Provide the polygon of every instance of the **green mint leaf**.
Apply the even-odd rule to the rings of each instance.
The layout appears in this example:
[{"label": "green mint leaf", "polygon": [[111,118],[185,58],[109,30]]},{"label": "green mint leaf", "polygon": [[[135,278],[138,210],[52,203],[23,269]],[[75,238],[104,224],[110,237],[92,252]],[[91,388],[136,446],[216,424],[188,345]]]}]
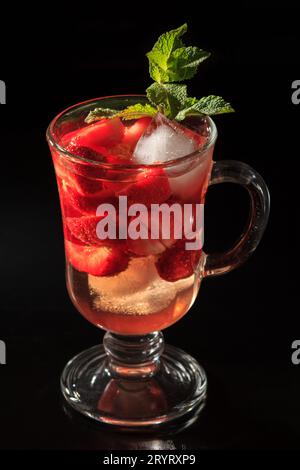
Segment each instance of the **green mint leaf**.
[{"label": "green mint leaf", "polygon": [[146,89],[148,100],[169,118],[171,119],[175,117],[181,109],[185,107],[185,105],[187,98],[187,89],[186,85],[178,84],[168,84],[154,83]]},{"label": "green mint leaf", "polygon": [[137,103],[137,104],[129,106],[123,110],[118,112],[116,115],[119,117],[121,117],[126,120],[135,119],[137,119],[145,116],[149,116],[153,117],[157,114],[158,110],[154,108],[154,107],[147,103],[145,104]]},{"label": "green mint leaf", "polygon": [[185,108],[179,111],[175,117],[176,120],[181,121],[186,117],[190,115],[213,115],[234,112],[234,110],[231,105],[227,102],[221,97],[213,95],[209,95],[211,96],[204,97],[199,100],[191,106]]},{"label": "green mint leaf", "polygon": [[196,98],[188,97],[185,102],[184,105],[184,109],[187,108],[191,107],[198,102],[198,99]]},{"label": "green mint leaf", "polygon": [[149,72],[154,81],[161,83],[179,82],[190,78],[194,76],[200,63],[207,58],[211,54],[196,47],[185,47],[185,46],[180,38],[187,30],[187,25],[185,24],[174,30],[172,30],[160,36],[153,48],[147,55],[149,62]]},{"label": "green mint leaf", "polygon": [[199,64],[209,57],[210,53],[196,47],[185,47],[177,49],[173,52],[171,57],[172,61],[169,66],[169,81],[173,82],[186,80],[192,78],[196,74]]},{"label": "green mint leaf", "polygon": [[154,117],[159,112],[163,113],[170,119],[175,119],[180,122],[186,117],[192,115],[212,115],[233,112],[231,105],[222,98],[218,96],[212,95],[199,99],[187,96],[187,87],[179,82],[192,78],[195,74],[200,63],[210,56],[209,53],[197,47],[185,46],[181,38],[187,32],[187,24],[184,24],[178,28],[165,33],[160,36],[151,50],[147,55],[149,62],[149,72],[155,83],[149,86],[146,91],[149,103],[140,103],[130,106],[123,110],[119,110],[103,108],[96,108],[89,113],[85,120],[88,124],[104,118],[111,118],[117,116],[128,120],[148,116]]},{"label": "green mint leaf", "polygon": [[129,106],[123,110],[118,110],[107,108],[95,108],[94,110],[90,111],[88,115],[85,119],[86,123],[90,124],[96,121],[106,118],[120,117],[126,120],[135,119],[145,116],[150,116],[152,117],[156,115],[157,111],[154,107],[147,103],[145,104],[137,103],[137,104]]},{"label": "green mint leaf", "polygon": [[187,24],[183,24],[183,25],[176,29],[165,33],[160,36],[150,52],[147,55],[149,62],[149,69],[150,75],[154,81],[161,82],[168,82],[168,61],[170,58],[173,51],[184,46],[180,38],[187,30]]},{"label": "green mint leaf", "polygon": [[210,95],[206,97],[202,97],[197,103],[192,106],[196,108],[196,109],[204,114],[211,115],[221,114],[225,113],[234,112],[234,110],[231,106],[230,103],[226,102],[222,97],[213,95]]},{"label": "green mint leaf", "polygon": [[102,119],[107,118],[114,117],[118,112],[119,114],[119,110],[112,109],[108,108],[101,108],[99,107],[89,112],[88,116],[85,118],[85,122],[89,124]]}]

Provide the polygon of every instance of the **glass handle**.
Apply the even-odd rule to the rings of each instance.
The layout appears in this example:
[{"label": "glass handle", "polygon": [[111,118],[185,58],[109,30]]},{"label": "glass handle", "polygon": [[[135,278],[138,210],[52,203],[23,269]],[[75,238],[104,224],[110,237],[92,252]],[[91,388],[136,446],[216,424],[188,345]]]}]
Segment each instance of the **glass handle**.
[{"label": "glass handle", "polygon": [[226,161],[215,162],[212,170],[211,179],[209,185],[229,182],[238,184],[246,188],[250,197],[251,203],[250,211],[247,223],[243,232],[232,248],[223,253],[218,253],[206,254],[204,270],[204,276],[213,276],[226,273],[236,268],[246,261],[255,250],[261,239],[268,220],[270,207],[270,198],[268,189],[262,177],[253,169],[248,165],[242,162],[231,160],[224,160]]}]

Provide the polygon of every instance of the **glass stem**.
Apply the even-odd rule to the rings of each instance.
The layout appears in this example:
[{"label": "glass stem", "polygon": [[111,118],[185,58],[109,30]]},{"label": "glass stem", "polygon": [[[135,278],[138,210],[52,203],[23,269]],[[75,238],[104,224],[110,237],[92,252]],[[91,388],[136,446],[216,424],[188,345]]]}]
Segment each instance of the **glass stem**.
[{"label": "glass stem", "polygon": [[164,348],[164,341],[162,332],[156,332],[141,336],[121,335],[107,332],[104,337],[103,342],[104,348],[108,357],[108,366],[112,376],[123,378],[145,378],[153,376],[160,366],[160,357]]}]

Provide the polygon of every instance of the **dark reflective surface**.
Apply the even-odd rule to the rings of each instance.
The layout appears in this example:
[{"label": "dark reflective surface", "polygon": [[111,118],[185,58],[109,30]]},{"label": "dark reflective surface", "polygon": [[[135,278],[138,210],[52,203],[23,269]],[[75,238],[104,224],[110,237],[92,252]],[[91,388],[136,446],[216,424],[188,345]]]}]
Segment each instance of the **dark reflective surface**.
[{"label": "dark reflective surface", "polygon": [[[52,328],[53,336],[44,337],[41,331],[33,344],[20,339],[14,346],[13,341],[7,341],[10,352],[7,366],[1,370],[1,448],[84,449],[104,450],[143,449],[217,449],[270,448],[297,448],[299,437],[298,420],[299,412],[298,395],[300,387],[297,367],[278,361],[241,358],[221,360],[204,360],[204,354],[197,356],[206,368],[209,387],[207,403],[196,422],[186,429],[175,430],[168,435],[126,434],[117,433],[80,415],[69,408],[61,396],[59,388],[59,373],[69,354],[82,340],[74,328],[74,338],[70,339],[70,326],[82,326],[82,334],[86,340],[92,340],[93,334],[74,313],[74,321],[70,314],[68,326],[62,321],[62,325],[69,333],[55,335],[54,324]],[[182,325],[181,332],[187,334],[192,317]],[[205,353],[207,357],[214,354],[212,349]],[[193,355],[197,354],[196,348],[189,348]],[[179,335],[173,339],[180,341]],[[20,358],[20,345],[23,353]],[[196,309],[192,314],[197,315]]]}]

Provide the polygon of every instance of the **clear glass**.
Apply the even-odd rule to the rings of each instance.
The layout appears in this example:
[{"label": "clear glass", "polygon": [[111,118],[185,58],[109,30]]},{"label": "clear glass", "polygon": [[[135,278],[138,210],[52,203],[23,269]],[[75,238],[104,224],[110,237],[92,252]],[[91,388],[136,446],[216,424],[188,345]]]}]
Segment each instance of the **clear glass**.
[{"label": "clear glass", "polygon": [[[62,373],[61,386],[63,394],[71,406],[86,415],[121,430],[136,430],[179,429],[195,419],[205,403],[207,383],[203,369],[194,359],[179,349],[164,345],[162,330],[179,320],[189,310],[197,295],[203,277],[224,273],[236,267],[246,260],[258,245],[267,222],[269,210],[269,197],[267,188],[260,175],[244,163],[233,161],[212,162],[213,151],[217,133],[214,122],[208,117],[188,119],[182,124],[196,135],[201,143],[195,152],[164,163],[148,165],[135,164],[131,161],[94,161],[86,150],[80,154],[66,146],[66,137],[87,125],[84,120],[89,111],[97,107],[121,109],[147,98],[136,95],[101,98],[76,105],[66,110],[53,120],[48,129],[47,134],[56,174],[61,205],[65,240],[67,288],[71,299],[78,311],[93,324],[106,330],[103,346],[96,346],[79,354],[69,362]],[[240,184],[248,190],[251,200],[249,220],[244,232],[231,250],[222,254],[205,254],[201,248],[187,252],[180,241],[160,236],[158,240],[125,240],[120,238],[103,242],[96,239],[91,228],[95,220],[97,207],[102,203],[116,204],[116,198],[125,194],[139,203],[155,203],[204,204],[207,186],[227,181]],[[122,132],[129,136],[134,124],[140,125],[141,120],[122,122]],[[122,144],[115,145],[113,150],[121,155],[128,150],[122,139]],[[146,176],[148,186],[139,186],[141,180]]]}]

